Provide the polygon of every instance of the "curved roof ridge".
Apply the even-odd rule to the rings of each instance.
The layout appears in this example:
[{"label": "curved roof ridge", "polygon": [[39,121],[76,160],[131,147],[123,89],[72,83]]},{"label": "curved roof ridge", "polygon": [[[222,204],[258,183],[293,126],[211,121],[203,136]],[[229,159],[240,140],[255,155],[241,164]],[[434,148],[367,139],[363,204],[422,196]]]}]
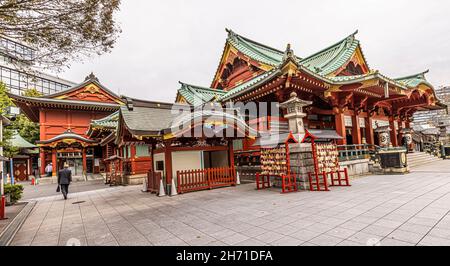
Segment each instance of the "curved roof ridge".
[{"label": "curved roof ridge", "polygon": [[222,93],[223,93],[223,94],[227,92],[219,89],[210,88],[208,87],[200,86],[196,85],[187,83],[180,81],[178,82],[183,86],[187,86],[189,87],[203,90],[208,91]]},{"label": "curved roof ridge", "polygon": [[[355,38],[355,36],[358,32],[357,30],[342,40],[310,56],[299,61],[299,63],[312,70],[322,75],[328,75],[332,73],[338,69],[350,60],[352,56],[360,45],[360,41]],[[362,55],[365,62],[366,62],[364,55]],[[362,48],[361,51],[362,54]]]},{"label": "curved roof ridge", "polygon": [[280,63],[283,56],[284,52],[252,40],[235,33],[231,30],[227,30],[228,33],[227,42],[242,53],[259,62],[261,62],[267,65],[276,66]]},{"label": "curved roof ridge", "polygon": [[426,80],[425,74],[429,73],[429,69],[428,69],[424,71],[416,74],[410,75],[403,77],[395,78],[395,80],[403,80],[415,78],[419,78],[419,77]]},{"label": "curved roof ridge", "polygon": [[355,38],[356,34],[360,31],[356,30],[355,32],[349,35],[343,39],[339,41],[334,44],[327,47],[301,60],[302,61],[307,61],[307,60],[312,58],[334,47],[343,43],[348,40],[349,37],[351,37]]},{"label": "curved roof ridge", "polygon": [[251,42],[257,45],[272,51],[279,53],[280,55],[284,54],[284,52],[280,50],[269,46],[253,40],[243,36],[239,34],[238,34],[230,29],[226,29],[227,33],[228,32],[230,38],[230,35],[234,35],[239,37],[248,42]]}]

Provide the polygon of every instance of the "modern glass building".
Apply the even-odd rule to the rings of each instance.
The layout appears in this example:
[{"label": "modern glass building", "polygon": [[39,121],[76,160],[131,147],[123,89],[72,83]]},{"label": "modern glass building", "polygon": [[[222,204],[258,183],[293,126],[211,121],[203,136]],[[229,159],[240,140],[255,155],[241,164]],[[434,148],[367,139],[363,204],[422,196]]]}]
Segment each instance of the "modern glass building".
[{"label": "modern glass building", "polygon": [[19,95],[24,91],[31,88],[35,88],[36,89],[44,94],[52,94],[69,88],[75,85],[75,83],[39,71],[33,70],[33,66],[35,55],[35,50],[16,41],[0,36],[0,80],[5,83],[10,92]]},{"label": "modern glass building", "polygon": [[[433,127],[437,127],[440,122],[450,122],[450,118],[448,114],[450,114],[450,110],[443,109],[442,110],[422,111],[415,113],[413,117],[413,122],[416,130],[420,130],[420,127],[428,126]],[[437,98],[443,103],[449,106],[447,109],[450,107],[450,86],[443,86],[436,89],[435,90]]]}]

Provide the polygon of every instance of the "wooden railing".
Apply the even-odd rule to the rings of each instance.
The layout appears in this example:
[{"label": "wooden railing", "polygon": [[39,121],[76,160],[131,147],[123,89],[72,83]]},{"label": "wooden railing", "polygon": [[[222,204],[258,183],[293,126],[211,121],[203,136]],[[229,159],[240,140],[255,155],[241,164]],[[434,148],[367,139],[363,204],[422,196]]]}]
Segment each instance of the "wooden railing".
[{"label": "wooden railing", "polygon": [[182,193],[202,190],[228,186],[232,186],[236,185],[236,178],[235,169],[231,167],[224,168],[213,168],[193,170],[177,171],[177,187],[178,193]]},{"label": "wooden railing", "polygon": [[148,192],[153,193],[159,193],[160,187],[160,182],[162,178],[162,176],[161,172],[157,172],[149,171],[147,174],[148,181],[147,184]]}]

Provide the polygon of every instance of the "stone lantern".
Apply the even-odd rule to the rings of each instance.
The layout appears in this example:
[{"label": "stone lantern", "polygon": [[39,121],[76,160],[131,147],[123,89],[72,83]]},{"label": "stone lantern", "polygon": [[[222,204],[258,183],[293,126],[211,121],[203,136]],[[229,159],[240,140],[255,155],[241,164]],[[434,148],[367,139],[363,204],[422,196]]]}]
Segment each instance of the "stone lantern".
[{"label": "stone lantern", "polygon": [[289,122],[289,130],[294,134],[305,134],[305,130],[303,120],[307,115],[307,114],[303,112],[303,107],[307,106],[312,105],[313,102],[300,99],[297,97],[297,93],[291,92],[289,100],[285,102],[280,104],[280,107],[287,110],[285,117]]},{"label": "stone lantern", "polygon": [[392,147],[392,145],[390,137],[390,132],[391,130],[389,126],[381,126],[383,127],[379,127],[373,131],[378,133],[379,142],[379,145],[382,147]]},{"label": "stone lantern", "polygon": [[401,132],[404,138],[405,144],[409,146],[408,147],[412,144],[413,141],[412,136],[412,129],[410,128],[403,128],[400,132],[400,134]]}]

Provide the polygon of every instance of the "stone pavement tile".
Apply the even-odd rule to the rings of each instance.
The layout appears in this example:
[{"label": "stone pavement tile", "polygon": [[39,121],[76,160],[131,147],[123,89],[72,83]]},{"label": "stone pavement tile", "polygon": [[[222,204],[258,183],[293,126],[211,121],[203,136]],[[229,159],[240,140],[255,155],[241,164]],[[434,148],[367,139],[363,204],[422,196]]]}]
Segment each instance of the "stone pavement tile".
[{"label": "stone pavement tile", "polygon": [[322,234],[322,233],[314,231],[313,231],[306,229],[302,229],[298,231],[297,232],[292,234],[291,237],[297,238],[297,239],[305,241],[308,241]]},{"label": "stone pavement tile", "polygon": [[363,245],[368,245],[366,244],[371,243],[382,240],[380,239],[382,238],[378,236],[373,234],[370,234],[362,232],[359,232],[346,239],[347,240],[359,243]]},{"label": "stone pavement tile", "polygon": [[401,230],[405,231],[412,232],[425,235],[426,233],[430,231],[432,227],[430,226],[421,225],[408,222],[405,222],[407,223],[401,225],[398,229]]},{"label": "stone pavement tile", "polygon": [[229,246],[221,241],[217,240],[216,240],[214,241],[213,241],[209,243],[208,242],[208,246]]},{"label": "stone pavement tile", "polygon": [[410,242],[408,243],[416,244],[423,238],[424,234],[420,234],[412,232],[400,230],[396,230],[386,237],[386,239],[393,239],[405,242]]},{"label": "stone pavement tile", "polygon": [[[210,236],[220,240],[221,239],[228,237],[232,235],[236,234],[236,232],[230,229],[224,229],[220,231],[219,231],[209,234]],[[245,234],[245,233],[246,232],[242,233]],[[257,226],[256,228],[258,228]]]},{"label": "stone pavement tile", "polygon": [[288,225],[279,225],[279,227],[276,227],[272,229],[272,231],[288,236],[292,234],[293,233],[297,232],[299,230],[296,227]]},{"label": "stone pavement tile", "polygon": [[279,227],[281,225],[276,222],[270,221],[272,222],[269,222],[258,226],[260,227],[267,230],[272,230]]},{"label": "stone pavement tile", "polygon": [[[177,237],[181,239],[187,243],[190,241],[200,237],[206,236],[206,235],[199,231],[188,231],[180,234],[176,234]],[[218,240],[220,240],[219,238]]]},{"label": "stone pavement tile", "polygon": [[171,238],[151,243],[155,246],[188,246],[188,244],[180,238],[173,236]]},{"label": "stone pavement tile", "polygon": [[428,226],[435,226],[438,222],[439,220],[434,218],[430,218],[418,217],[414,216],[416,217],[411,218],[408,222],[421,225]]},{"label": "stone pavement tile", "polygon": [[448,239],[450,239],[450,229],[441,228],[439,227],[434,227],[428,234],[429,236],[434,237]]},{"label": "stone pavement tile", "polygon": [[243,223],[236,223],[234,224],[230,227],[228,228],[230,229],[237,232],[241,233],[251,229],[255,226],[249,224]]},{"label": "stone pavement tile", "polygon": [[270,243],[270,245],[275,246],[298,246],[304,243],[305,241],[295,238],[288,236],[286,236],[280,239]]},{"label": "stone pavement tile", "polygon": [[348,229],[341,227],[337,227],[332,229],[331,230],[326,232],[327,235],[331,235],[331,236],[343,239],[346,239],[351,236],[355,234],[356,232],[356,231]]},{"label": "stone pavement tile", "polygon": [[356,231],[359,231],[368,226],[370,225],[366,223],[364,223],[353,221],[352,220],[338,226],[340,227]]},{"label": "stone pavement tile", "polygon": [[450,246],[450,240],[448,239],[436,237],[431,236],[427,235],[419,242],[419,245],[426,246]]},{"label": "stone pavement tile", "polygon": [[139,237],[141,238],[136,238],[128,240],[122,241],[119,240],[118,243],[121,246],[152,246],[152,244],[147,240],[143,237]]},{"label": "stone pavement tile", "polygon": [[360,243],[355,242],[347,240],[345,240],[337,244],[337,246],[362,246],[362,244]]},{"label": "stone pavement tile", "polygon": [[270,243],[280,239],[284,237],[284,235],[282,234],[270,231],[267,232],[261,235],[259,235],[255,237],[254,238],[261,241],[265,243]]},{"label": "stone pavement tile", "polygon": [[384,237],[388,235],[396,229],[393,229],[393,228],[372,224],[374,225],[370,225],[362,230],[360,231],[368,234],[375,235],[382,237]]},{"label": "stone pavement tile", "polygon": [[250,229],[246,231],[245,231],[241,233],[247,236],[252,237],[252,238],[265,233],[267,232],[267,230],[259,227],[254,227]]},{"label": "stone pavement tile", "polygon": [[219,240],[229,245],[234,245],[240,242],[250,239],[250,237],[239,233],[235,233],[235,234],[228,236],[227,237],[218,239]]},{"label": "stone pavement tile", "polygon": [[334,226],[338,226],[342,224],[343,224],[349,220],[345,219],[340,219],[331,217],[327,219],[326,219],[320,222],[323,224],[331,225]]},{"label": "stone pavement tile", "polygon": [[312,225],[307,227],[308,230],[315,231],[320,233],[324,233],[336,227],[337,226],[331,225],[320,223],[316,223]]},{"label": "stone pavement tile", "polygon": [[414,244],[412,243],[402,241],[395,239],[390,238],[386,238],[380,241],[381,246],[414,246]]},{"label": "stone pavement tile", "polygon": [[403,222],[396,221],[387,219],[380,219],[373,223],[373,225],[381,226],[394,229],[397,228],[403,224]]},{"label": "stone pavement tile", "polygon": [[264,246],[268,243],[265,243],[261,241],[251,238],[246,240],[245,240],[241,242],[235,244],[234,246]]},{"label": "stone pavement tile", "polygon": [[309,242],[304,242],[304,243],[299,246],[319,246],[319,245]]},{"label": "stone pavement tile", "polygon": [[89,246],[94,246],[101,245],[107,243],[113,242],[117,242],[113,235],[109,233],[107,234],[94,236],[90,235],[88,235],[87,240]]},{"label": "stone pavement tile", "polygon": [[412,215],[396,214],[393,213],[389,214],[382,218],[395,221],[404,223],[412,217]]},{"label": "stone pavement tile", "polygon": [[255,218],[253,219],[248,221],[248,222],[250,225],[259,226],[263,224],[265,224],[269,222],[270,222],[272,221],[267,219],[261,218]]},{"label": "stone pavement tile", "polygon": [[335,237],[327,234],[323,234],[321,235],[316,237],[308,241],[308,242],[321,246],[335,246],[339,243],[343,241],[345,239]]},{"label": "stone pavement tile", "polygon": [[373,223],[378,220],[378,218],[370,216],[362,215],[358,215],[360,216],[357,216],[350,221],[352,221],[360,223],[370,224]]},{"label": "stone pavement tile", "polygon": [[295,221],[289,224],[290,225],[296,227],[298,229],[304,229],[311,225],[315,224],[316,223],[312,221],[302,220],[299,220]]}]

